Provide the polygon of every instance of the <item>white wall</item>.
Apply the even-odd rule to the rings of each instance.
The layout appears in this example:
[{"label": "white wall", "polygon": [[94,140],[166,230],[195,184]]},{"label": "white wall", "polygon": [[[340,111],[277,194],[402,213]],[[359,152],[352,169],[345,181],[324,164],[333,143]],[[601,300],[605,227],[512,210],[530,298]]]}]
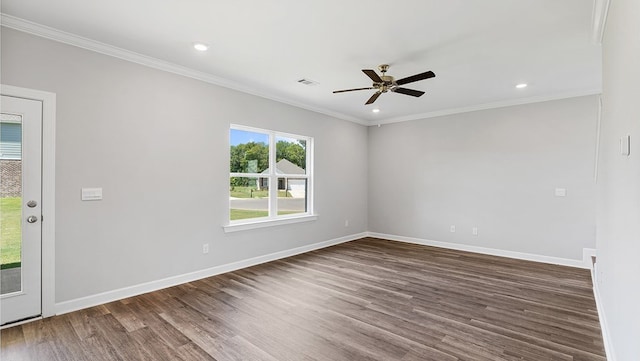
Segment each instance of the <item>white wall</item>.
[{"label": "white wall", "polygon": [[[612,346],[617,361],[631,361],[640,360],[640,173],[640,82],[640,2],[636,0],[612,0],[609,12],[603,45],[603,103],[598,184],[598,197],[597,272],[596,279]],[[631,135],[631,155],[627,156],[620,155],[619,138],[627,135]]]},{"label": "white wall", "polygon": [[[597,96],[577,98],[466,113],[369,128],[369,230],[378,233],[575,260],[581,260],[583,248],[595,248],[595,194],[594,165],[596,134]],[[555,188],[566,188],[567,196],[562,198],[553,196]],[[472,236],[472,227],[478,227],[478,236]],[[456,225],[456,233],[450,233],[450,225]]]},{"label": "white wall", "polygon": [[[62,302],[241,260],[363,232],[367,229],[367,185],[364,181],[367,171],[367,129],[362,126],[195,80],[164,72],[12,30],[2,28],[2,83],[57,93],[56,212],[56,302]],[[221,227],[227,222],[229,143],[229,123],[241,124],[315,137],[315,203],[319,219],[313,222],[226,234]],[[80,202],[81,187],[104,187],[104,201]],[[201,251],[203,243],[211,243],[211,252],[204,256]],[[350,227],[344,227],[345,219],[349,219]]]}]

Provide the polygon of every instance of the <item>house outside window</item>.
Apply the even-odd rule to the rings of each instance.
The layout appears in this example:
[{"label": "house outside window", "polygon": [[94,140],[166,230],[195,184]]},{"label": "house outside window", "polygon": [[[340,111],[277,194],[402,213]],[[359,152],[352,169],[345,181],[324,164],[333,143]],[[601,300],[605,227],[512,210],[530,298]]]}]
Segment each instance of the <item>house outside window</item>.
[{"label": "house outside window", "polygon": [[230,129],[230,172],[229,195],[229,224],[260,222],[294,218],[312,214],[312,149],[313,141],[311,137],[237,125],[232,125]]},{"label": "house outside window", "polygon": [[12,115],[7,114],[3,114],[0,120],[0,159],[7,160],[21,160],[21,153],[22,135],[21,124],[13,119]]},{"label": "house outside window", "polygon": [[22,193],[22,130],[21,117],[16,115],[2,113],[0,116],[0,169],[2,173],[2,182],[0,182],[0,197],[20,197]]}]

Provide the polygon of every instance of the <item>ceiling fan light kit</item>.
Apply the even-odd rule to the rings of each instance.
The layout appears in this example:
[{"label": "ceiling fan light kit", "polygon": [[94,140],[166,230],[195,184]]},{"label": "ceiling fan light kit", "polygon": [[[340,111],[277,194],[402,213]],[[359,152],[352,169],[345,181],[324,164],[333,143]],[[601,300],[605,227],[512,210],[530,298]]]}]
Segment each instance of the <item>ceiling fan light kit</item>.
[{"label": "ceiling fan light kit", "polygon": [[338,93],[365,90],[377,90],[368,100],[365,104],[366,105],[374,103],[381,94],[389,91],[401,94],[417,97],[422,96],[425,92],[417,90],[400,87],[402,85],[435,77],[435,74],[431,71],[426,72],[407,77],[397,80],[393,77],[385,74],[390,67],[386,63],[378,66],[379,71],[383,74],[380,77],[373,69],[364,69],[361,71],[373,81],[372,87],[357,88],[333,91],[333,93]]}]

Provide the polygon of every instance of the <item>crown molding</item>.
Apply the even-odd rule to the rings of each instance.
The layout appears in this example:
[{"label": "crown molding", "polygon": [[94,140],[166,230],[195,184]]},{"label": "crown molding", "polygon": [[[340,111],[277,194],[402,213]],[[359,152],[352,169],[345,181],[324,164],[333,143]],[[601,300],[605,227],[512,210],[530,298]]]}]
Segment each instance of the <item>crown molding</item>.
[{"label": "crown molding", "polygon": [[[517,99],[476,105],[468,107],[452,108],[431,112],[378,120],[366,120],[330,110],[295,101],[257,90],[236,82],[172,63],[107,44],[6,14],[0,12],[0,25],[9,28],[102,54],[159,70],[180,75],[237,91],[267,99],[343,120],[366,126],[371,126],[423,119],[468,112],[562,99],[589,95],[600,94],[602,89],[597,89],[563,94]],[[600,41],[604,30],[604,24],[610,0],[594,0],[594,35],[596,21],[598,18]]]},{"label": "crown molding", "polygon": [[468,107],[451,108],[437,111],[394,118],[378,121],[368,125],[373,126],[417,120],[470,112],[514,106],[548,101],[565,99],[585,96],[601,94],[602,90],[600,89],[593,89],[590,90],[556,94],[547,96],[541,96],[515,99],[503,101],[481,104]]},{"label": "crown molding", "polygon": [[144,55],[60,30],[23,19],[6,14],[0,12],[0,25],[9,28],[95,52],[152,68],[176,74],[234,90],[318,113],[364,125],[370,125],[367,121],[344,114],[279,97],[254,89],[233,81],[155,58]]},{"label": "crown molding", "polygon": [[592,15],[592,41],[597,44],[601,44],[603,39],[608,11],[610,4],[610,0],[593,0],[594,2],[593,10]]}]

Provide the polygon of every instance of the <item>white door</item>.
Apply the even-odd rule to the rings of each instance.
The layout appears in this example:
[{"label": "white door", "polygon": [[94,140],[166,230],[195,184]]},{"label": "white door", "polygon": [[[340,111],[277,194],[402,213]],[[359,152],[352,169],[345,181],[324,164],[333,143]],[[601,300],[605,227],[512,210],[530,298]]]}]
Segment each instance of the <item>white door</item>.
[{"label": "white door", "polygon": [[0,325],[40,316],[42,307],[41,291],[42,203],[42,102],[3,95],[1,99],[0,114],[0,229],[1,233],[0,246]]}]

